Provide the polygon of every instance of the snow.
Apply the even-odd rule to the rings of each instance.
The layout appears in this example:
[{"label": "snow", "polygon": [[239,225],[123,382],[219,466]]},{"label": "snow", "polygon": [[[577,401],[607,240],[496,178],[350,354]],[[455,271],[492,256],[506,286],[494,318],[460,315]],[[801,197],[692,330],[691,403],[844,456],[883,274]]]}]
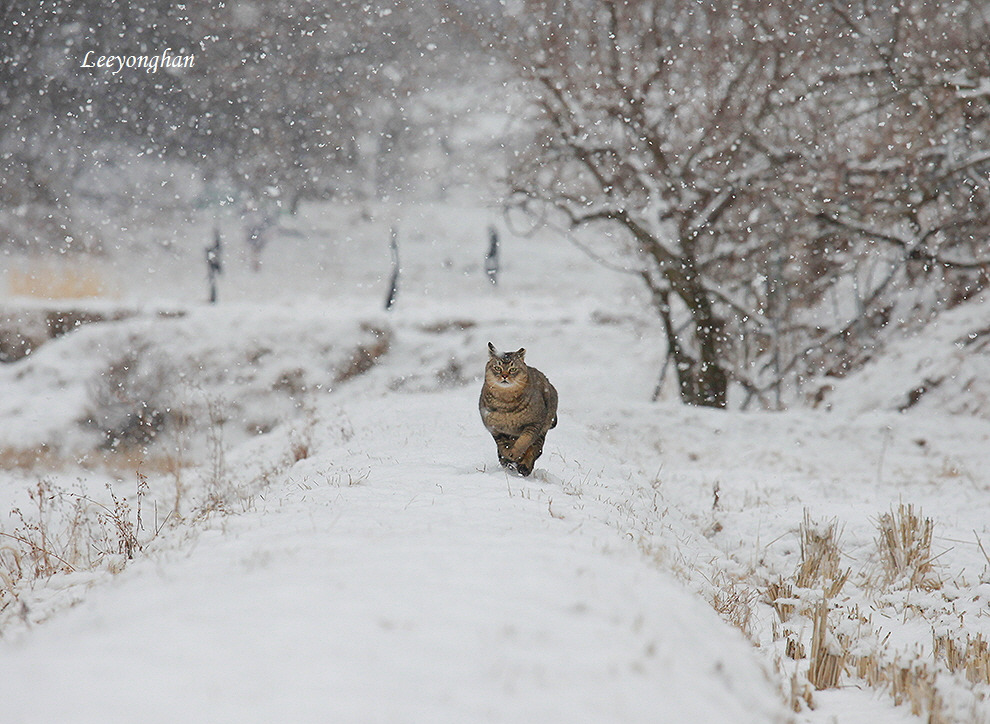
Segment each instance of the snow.
[{"label": "snow", "polygon": [[[162,522],[174,493],[169,475],[149,464],[180,437],[158,440],[148,450],[151,499],[144,501],[143,549],[131,563],[109,558],[92,570],[37,579],[0,603],[0,688],[4,722],[243,721],[839,722],[880,724],[923,720],[847,674],[837,690],[814,692],[815,710],[788,711],[790,676],[808,665],[782,656],[771,607],[759,599],[757,587],[796,569],[800,527],[805,510],[819,524],[834,518],[841,529],[842,566],[867,574],[877,567],[875,518],[905,501],[935,519],[940,591],[871,590],[857,579],[843,590],[840,612],[859,607],[893,655],[931,645],[933,625],[990,636],[988,564],[976,540],[990,541],[985,509],[990,490],[990,421],[935,405],[896,413],[894,390],[911,389],[908,371],[880,371],[844,380],[831,409],[760,413],[685,408],[669,395],[649,403],[662,356],[661,333],[632,277],[606,271],[560,240],[516,236],[489,210],[454,206],[375,206],[366,213],[314,204],[264,253],[261,271],[252,276],[246,248],[230,244],[219,306],[208,308],[188,302],[202,295],[203,280],[180,273],[210,235],[192,236],[139,284],[125,275],[111,280],[133,317],[83,326],[0,370],[3,449],[51,445],[59,462],[47,477],[99,497],[106,482],[134,503],[134,469],[73,464],[100,449],[101,437],[80,422],[109,363],[127,349],[146,349],[144,359],[184,373],[196,395],[172,385],[161,391],[197,419],[188,432],[182,519]],[[560,419],[531,478],[502,472],[476,406],[488,341],[501,348],[527,347],[527,361],[544,371],[560,393]],[[27,488],[42,472],[12,467],[0,472],[0,510],[25,505]],[[202,397],[224,398],[222,481],[210,472],[211,434]],[[403,269],[396,309],[381,312],[388,275],[388,228],[398,226]],[[733,591],[752,598],[749,638],[712,609],[716,598]],[[500,225],[503,257],[499,287],[492,288],[483,270],[488,224]],[[378,342],[384,332],[389,348],[366,372],[343,378],[356,349]],[[986,703],[966,692],[957,708],[987,718]],[[941,334],[949,341],[971,325],[965,320]],[[161,318],[162,307],[185,313]],[[206,505],[219,491],[224,505]]]},{"label": "snow", "polygon": [[849,379],[835,382],[833,393],[826,395],[827,403],[837,408],[858,411],[874,409],[899,409],[917,406],[921,409],[990,417],[990,295],[984,295],[968,303],[944,312],[910,338],[898,339],[876,359]]},{"label": "snow", "polygon": [[[336,371],[343,369],[355,349],[375,342],[376,319],[369,317],[362,326],[349,320],[334,323],[320,310],[233,304],[221,309],[202,308],[163,318],[153,311],[119,321],[83,326],[57,344],[47,344],[15,366],[0,369],[0,378],[19,391],[0,400],[0,414],[19,416],[19,424],[0,431],[0,441],[8,445],[35,446],[57,439],[62,446],[80,444],[65,435],[93,413],[92,393],[112,365],[130,362],[129,385],[150,391],[155,400],[200,416],[209,400],[223,399],[228,403],[232,429],[245,435],[257,429],[270,429],[294,411],[294,404],[311,389],[332,388]],[[272,395],[273,388],[286,391],[281,400]],[[81,430],[77,433],[93,438],[98,432]],[[322,329],[319,337],[311,334],[316,325]]]},{"label": "snow", "polygon": [[[111,584],[92,591],[83,605],[7,648],[1,664],[6,721],[64,720],[85,721],[520,721],[781,721],[780,705],[754,650],[664,573],[643,565],[637,551],[600,522],[552,512],[545,496],[560,494],[553,483],[512,479],[484,464],[487,446],[464,415],[449,415],[428,431],[406,434],[409,419],[434,417],[437,405],[465,411],[463,392],[440,395],[411,395],[398,412],[386,399],[367,406],[352,438],[369,444],[370,450],[331,449],[295,465],[250,513],[225,520],[222,529],[200,534],[193,547],[135,564]],[[41,701],[29,681],[58,682],[59,697]],[[359,484],[349,485],[335,470],[367,470]]]}]

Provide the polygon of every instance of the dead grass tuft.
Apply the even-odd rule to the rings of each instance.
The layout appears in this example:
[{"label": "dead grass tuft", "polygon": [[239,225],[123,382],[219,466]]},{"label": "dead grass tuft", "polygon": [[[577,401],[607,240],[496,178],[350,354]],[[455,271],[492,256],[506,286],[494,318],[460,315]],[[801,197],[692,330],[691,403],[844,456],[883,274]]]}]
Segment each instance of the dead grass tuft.
[{"label": "dead grass tuft", "polygon": [[[811,519],[809,512],[805,509],[800,531],[800,558],[797,569],[790,580],[780,577],[770,582],[764,590],[764,600],[773,607],[782,623],[788,622],[796,613],[811,616],[813,605],[822,599],[829,599],[837,596],[848,580],[851,572],[849,568],[842,570],[839,545],[840,529],[835,519],[825,522],[816,522]],[[813,588],[814,592],[811,605],[805,602]]]},{"label": "dead grass tuft", "polygon": [[316,409],[308,405],[303,410],[303,425],[294,429],[290,439],[290,446],[288,460],[290,466],[295,463],[308,458],[313,454],[314,445],[313,441],[314,433],[317,423]]},{"label": "dead grass tuft", "polygon": [[990,685],[990,646],[980,633],[973,637],[968,634],[963,642],[948,634],[934,634],[934,656],[937,661],[942,661],[952,673],[962,673],[971,684]]},{"label": "dead grass tuft", "polygon": [[794,613],[796,604],[800,601],[794,597],[793,585],[790,582],[781,577],[767,584],[765,595],[765,600],[773,607],[777,614],[780,621],[785,623],[790,620]]},{"label": "dead grass tuft", "polygon": [[936,675],[925,662],[915,659],[905,663],[896,658],[892,661],[882,662],[879,652],[873,652],[868,655],[857,657],[854,663],[856,673],[872,688],[887,691],[897,706],[907,705],[915,717],[928,713],[927,721],[933,724],[948,724],[949,720],[944,717],[942,702],[936,690]]},{"label": "dead grass tuft", "polygon": [[804,707],[811,709],[815,708],[813,696],[813,690],[806,678],[801,675],[798,671],[794,671],[790,678],[790,684],[789,701],[791,710],[796,713],[801,712]]},{"label": "dead grass tuft", "polygon": [[363,324],[361,329],[374,335],[376,341],[370,344],[360,346],[354,351],[349,360],[338,373],[334,384],[339,384],[364,373],[371,369],[380,357],[388,352],[391,342],[391,336],[389,331]]},{"label": "dead grass tuft", "polygon": [[900,504],[897,509],[880,515],[875,522],[879,533],[876,542],[884,572],[885,584],[911,589],[931,591],[941,588],[942,582],[936,573],[934,565],[935,557],[932,553],[933,520],[925,517],[911,505]]},{"label": "dead grass tuft", "polygon": [[720,570],[711,581],[712,589],[710,604],[721,617],[743,632],[748,638],[752,639],[752,630],[751,626],[754,602],[757,597],[757,592],[744,583],[729,576]]},{"label": "dead grass tuft", "polygon": [[839,544],[840,530],[835,519],[825,522],[813,522],[806,508],[800,530],[800,562],[795,577],[795,585],[799,588],[810,588],[822,586],[827,599],[837,595],[848,579],[850,570],[841,571]]},{"label": "dead grass tuft", "polygon": [[178,374],[150,345],[134,343],[132,347],[112,361],[103,373],[91,382],[89,392],[89,408],[82,423],[99,431],[104,437],[104,448],[110,450],[147,447],[167,428],[189,425],[189,417],[173,403],[172,395]]},{"label": "dead grass tuft", "polygon": [[812,620],[813,628],[811,642],[810,664],[808,679],[817,690],[836,688],[845,666],[848,653],[846,648],[831,629],[828,622],[829,604],[826,599],[816,604],[812,612]]},{"label": "dead grass tuft", "polygon": [[41,479],[29,492],[32,506],[30,510],[13,509],[10,514],[17,522],[12,530],[0,530],[0,537],[4,542],[0,549],[0,600],[10,597],[17,598],[19,588],[25,583],[63,573],[94,569],[103,565],[113,572],[118,572],[145,543],[160,532],[160,528],[143,536],[142,502],[148,491],[147,477],[137,472],[136,502],[133,507],[125,498],[120,498],[108,484],[110,503],[105,505],[79,492],[68,491],[53,485],[48,479]]}]

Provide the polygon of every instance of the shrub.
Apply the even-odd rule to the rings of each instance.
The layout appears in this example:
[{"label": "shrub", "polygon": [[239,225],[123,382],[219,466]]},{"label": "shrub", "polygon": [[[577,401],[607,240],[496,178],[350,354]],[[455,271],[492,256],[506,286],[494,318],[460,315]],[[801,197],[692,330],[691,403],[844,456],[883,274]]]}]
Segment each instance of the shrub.
[{"label": "shrub", "polygon": [[167,397],[173,388],[176,377],[168,364],[153,354],[145,343],[129,350],[112,362],[106,370],[90,385],[90,410],[84,422],[100,431],[104,438],[103,447],[111,449],[134,446],[148,446],[168,425],[185,425],[185,418]]}]

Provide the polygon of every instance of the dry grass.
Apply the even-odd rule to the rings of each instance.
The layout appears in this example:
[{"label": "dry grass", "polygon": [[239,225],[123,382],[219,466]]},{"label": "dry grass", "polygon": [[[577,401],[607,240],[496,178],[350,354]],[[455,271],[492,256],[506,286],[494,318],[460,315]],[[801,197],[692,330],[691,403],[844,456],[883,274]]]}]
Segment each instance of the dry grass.
[{"label": "dry grass", "polygon": [[111,502],[106,504],[96,501],[80,492],[67,491],[54,485],[46,479],[41,480],[29,491],[32,507],[27,510],[15,509],[10,513],[17,522],[13,530],[0,531],[4,543],[0,548],[0,601],[15,599],[22,584],[62,573],[91,570],[104,565],[113,572],[118,572],[150,538],[160,532],[160,528],[143,537],[142,502],[148,491],[147,477],[138,471],[135,506],[119,496],[107,485]]},{"label": "dry grass", "polygon": [[8,447],[0,448],[0,469],[11,470],[32,471],[42,469],[48,471],[58,470],[64,467],[66,461],[46,443],[33,448],[21,447]]},{"label": "dry grass", "polygon": [[224,436],[224,428],[228,418],[223,400],[212,398],[207,400],[207,409],[209,424],[207,429],[208,457],[205,483],[207,494],[195,512],[198,518],[217,512],[230,512],[229,506],[239,497],[239,493],[228,474]]},{"label": "dry grass", "polygon": [[933,520],[925,517],[911,505],[900,504],[897,509],[880,515],[876,521],[879,534],[876,541],[884,572],[884,582],[888,585],[894,585],[904,588],[929,591],[941,588],[942,582],[936,573],[934,565],[935,557],[932,553]]},{"label": "dry grass", "polygon": [[96,298],[111,295],[111,291],[104,275],[95,264],[73,256],[71,263],[52,260],[36,260],[26,269],[11,269],[6,273],[8,295],[44,299],[69,299]]},{"label": "dry grass", "polygon": [[[305,407],[303,423],[292,431],[285,449],[277,459],[264,466],[251,477],[244,479],[235,479],[228,465],[224,429],[228,421],[225,401],[216,398],[207,400],[208,425],[206,435],[208,447],[207,458],[202,466],[205,495],[192,507],[192,520],[200,520],[216,515],[227,515],[250,510],[259,494],[277,480],[278,476],[298,462],[311,456],[314,451],[313,434],[317,421],[315,409]],[[185,490],[184,486],[180,488],[177,480],[177,498]]]},{"label": "dry grass", "polygon": [[781,577],[769,583],[766,588],[765,595],[766,602],[770,604],[775,610],[780,621],[785,623],[790,620],[794,613],[799,600],[794,597],[793,585],[788,581]]},{"label": "dry grass", "polygon": [[116,476],[130,474],[139,469],[150,474],[175,474],[178,467],[184,464],[182,458],[172,453],[152,454],[138,447],[129,447],[115,450],[103,449],[92,450],[80,455],[70,455],[47,444],[42,444],[35,447],[0,447],[0,469],[42,474],[77,469],[92,472],[102,472]]},{"label": "dry grass", "polygon": [[0,314],[0,362],[14,362],[28,356],[48,342],[71,332],[84,325],[100,322],[123,319],[134,314],[126,310],[118,310],[111,312],[66,308],[74,305],[58,305],[63,308],[14,307]]},{"label": "dry grass", "polygon": [[837,595],[848,579],[850,570],[842,571],[840,565],[841,554],[839,548],[840,529],[836,520],[820,523],[813,522],[806,508],[800,530],[800,562],[795,577],[795,585],[799,588],[808,588],[823,586],[825,598],[831,598]]},{"label": "dry grass", "polygon": [[814,708],[813,690],[805,677],[801,676],[798,671],[794,671],[790,677],[789,684],[789,704],[792,711],[799,712],[805,707],[812,709]]},{"label": "dry grass", "polygon": [[807,679],[817,690],[836,688],[845,666],[848,653],[847,649],[830,628],[828,620],[829,606],[827,599],[816,604],[812,612],[812,622],[813,626],[811,642],[810,665]]},{"label": "dry grass", "polygon": [[391,336],[388,331],[367,325],[362,325],[363,330],[372,334],[377,340],[373,343],[358,347],[348,361],[338,373],[335,380],[336,385],[366,372],[373,367],[379,358],[388,352],[391,342]]},{"label": "dry grass", "polygon": [[973,637],[967,634],[963,642],[947,634],[937,635],[933,636],[933,650],[935,659],[943,661],[951,672],[963,674],[971,684],[990,685],[990,646],[980,633]]},{"label": "dry grass", "polygon": [[[175,478],[175,509],[159,522],[156,504],[153,523],[146,526],[144,519],[145,500],[149,494],[148,478],[140,468],[132,468],[137,480],[136,493],[129,498],[121,497],[108,483],[106,501],[96,500],[81,490],[64,490],[43,477],[30,489],[31,508],[10,511],[15,523],[11,529],[0,529],[0,613],[4,613],[13,602],[20,602],[12,611],[27,612],[21,593],[36,581],[61,574],[103,569],[115,573],[120,572],[170,521],[179,522],[178,507],[186,489],[183,479],[183,446],[177,443],[175,454],[161,457],[161,472],[170,472]],[[309,453],[310,443],[306,435],[293,437],[280,459],[243,484],[234,485],[227,467],[223,430],[225,414],[219,402],[210,405],[211,428],[208,433],[212,456],[202,467],[205,477],[205,498],[185,522],[189,524],[214,513],[225,514],[249,509],[256,495],[275,480],[278,474]],[[46,448],[35,451],[5,451],[4,455],[28,466],[39,465],[42,456],[58,456]],[[101,454],[120,463],[122,455]]]},{"label": "dry grass", "polygon": [[872,688],[886,691],[897,706],[907,705],[915,717],[928,713],[927,721],[931,724],[947,724],[953,720],[947,719],[943,709],[943,704],[936,690],[936,679],[934,671],[923,661],[916,659],[904,662],[897,658],[884,662],[877,651],[864,656],[856,657],[853,663],[856,675],[864,681]]},{"label": "dry grass", "polygon": [[290,446],[288,456],[288,464],[290,465],[310,457],[314,451],[314,432],[318,423],[316,409],[311,405],[304,405],[302,415],[303,423],[294,428],[290,437]]},{"label": "dry grass", "polygon": [[720,616],[744,633],[748,638],[752,639],[752,630],[751,626],[754,602],[758,593],[746,584],[731,577],[720,570],[711,581],[712,586],[710,600],[710,604]]},{"label": "dry grass", "polygon": [[[797,569],[790,580],[781,577],[767,584],[763,599],[773,607],[782,623],[788,622],[796,612],[810,617],[814,605],[821,599],[829,599],[837,596],[848,580],[852,570],[842,569],[839,543],[840,529],[836,520],[816,522],[811,519],[809,512],[805,509],[802,523],[799,530],[800,542],[800,558]],[[817,592],[811,598],[813,603],[806,603],[807,593],[813,589]]]},{"label": "dry grass", "polygon": [[781,579],[770,584],[766,590],[766,597],[773,606],[781,621],[787,623],[797,612],[801,617],[810,618],[812,630],[810,642],[807,646],[793,627],[785,627],[785,654],[790,658],[798,660],[808,656],[809,666],[806,679],[817,690],[836,688],[845,667],[848,654],[841,638],[836,635],[829,625],[830,599],[836,597],[850,577],[850,569],[842,569],[839,545],[840,529],[836,520],[817,522],[812,520],[809,511],[805,510],[800,528],[800,558],[792,582]]},{"label": "dry grass", "polygon": [[[932,724],[946,724],[964,721],[990,721],[972,714],[980,708],[990,681],[990,644],[981,634],[963,634],[961,619],[959,632],[933,634],[933,649],[891,652],[884,631],[896,617],[920,618],[933,624],[942,609],[932,600],[932,612],[924,605],[913,607],[900,591],[920,591],[923,596],[942,587],[932,551],[934,523],[911,505],[902,505],[877,517],[877,550],[883,570],[881,577],[863,571],[850,584],[851,570],[842,568],[839,547],[839,527],[834,520],[815,524],[805,512],[800,531],[800,559],[792,577],[779,577],[765,586],[763,599],[777,614],[772,633],[782,657],[808,662],[806,679],[800,666],[791,677],[790,705],[797,711],[813,704],[808,686],[818,690],[839,687],[844,676],[851,677],[876,690],[886,692],[897,706],[903,705]],[[879,628],[872,621],[872,611],[880,610],[884,624]],[[856,601],[869,603],[866,615]],[[839,596],[847,584],[854,589]],[[875,598],[881,591],[889,596]]]}]

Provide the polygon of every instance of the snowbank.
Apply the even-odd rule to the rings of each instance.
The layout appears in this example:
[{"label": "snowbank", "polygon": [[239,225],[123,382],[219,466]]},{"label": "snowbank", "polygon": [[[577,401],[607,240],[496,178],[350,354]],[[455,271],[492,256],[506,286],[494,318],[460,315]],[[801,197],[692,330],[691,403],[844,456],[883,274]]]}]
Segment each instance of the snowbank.
[{"label": "snowbank", "polygon": [[833,390],[824,396],[825,404],[832,409],[861,412],[873,410],[906,410],[914,408],[922,411],[974,415],[990,419],[990,296],[983,297],[942,314],[908,338],[895,340],[863,368],[844,379],[834,381]]}]

